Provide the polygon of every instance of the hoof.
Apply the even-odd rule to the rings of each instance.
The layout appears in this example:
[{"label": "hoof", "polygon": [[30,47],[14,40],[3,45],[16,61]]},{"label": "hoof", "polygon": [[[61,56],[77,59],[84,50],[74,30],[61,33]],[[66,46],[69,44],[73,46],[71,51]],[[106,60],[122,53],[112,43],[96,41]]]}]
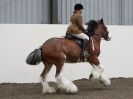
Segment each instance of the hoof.
[{"label": "hoof", "polygon": [[90,80],[96,80],[100,78],[100,77],[101,76],[97,75],[91,73],[89,77]]},{"label": "hoof", "polygon": [[102,76],[101,75],[99,79],[102,84],[106,87],[110,86],[111,84],[111,83],[110,79],[106,78]]},{"label": "hoof", "polygon": [[74,94],[78,92],[78,90],[77,86],[72,83],[72,85],[71,85],[66,88],[66,92],[69,93],[70,93]]},{"label": "hoof", "polygon": [[55,89],[52,87],[46,87],[48,88],[43,88],[43,94],[49,94],[56,93],[56,89]]},{"label": "hoof", "polygon": [[76,85],[71,82],[65,85],[59,85],[59,89],[58,87],[59,91],[59,92],[71,94],[74,94],[78,92],[78,89]]},{"label": "hoof", "polygon": [[89,78],[92,82],[93,76],[93,74],[90,74]]}]

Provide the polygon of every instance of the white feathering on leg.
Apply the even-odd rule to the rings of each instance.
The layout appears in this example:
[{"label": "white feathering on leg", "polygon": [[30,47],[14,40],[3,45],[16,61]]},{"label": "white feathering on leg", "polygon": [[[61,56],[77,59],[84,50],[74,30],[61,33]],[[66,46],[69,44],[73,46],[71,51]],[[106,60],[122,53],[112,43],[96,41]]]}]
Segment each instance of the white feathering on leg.
[{"label": "white feathering on leg", "polygon": [[102,74],[99,79],[104,86],[106,87],[110,85],[111,85],[111,83],[110,79],[106,77]]},{"label": "white feathering on leg", "polygon": [[100,75],[102,74],[103,70],[102,68],[98,66],[94,66],[93,71],[92,69],[93,78],[95,79],[99,79]]},{"label": "white feathering on leg", "polygon": [[56,77],[56,81],[59,88],[62,92],[72,93],[76,93],[78,90],[77,86],[72,82],[67,80],[61,76],[57,76],[59,77]]},{"label": "white feathering on leg", "polygon": [[55,93],[56,92],[56,88],[55,90],[54,88],[49,86],[49,85],[46,81],[42,79],[41,83],[42,81],[43,93],[44,94],[51,93]]}]

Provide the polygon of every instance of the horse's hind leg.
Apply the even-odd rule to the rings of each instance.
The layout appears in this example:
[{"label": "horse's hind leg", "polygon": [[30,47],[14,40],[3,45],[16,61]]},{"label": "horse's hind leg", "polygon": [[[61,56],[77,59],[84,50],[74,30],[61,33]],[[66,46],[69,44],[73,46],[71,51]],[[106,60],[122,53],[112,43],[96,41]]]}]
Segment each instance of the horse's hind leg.
[{"label": "horse's hind leg", "polygon": [[50,87],[47,81],[47,76],[52,66],[51,64],[45,63],[44,64],[45,66],[43,71],[41,75],[42,80],[43,94],[50,93],[55,93],[57,91],[52,87]]},{"label": "horse's hind leg", "polygon": [[69,93],[76,93],[78,90],[77,86],[72,82],[67,80],[68,79],[63,78],[62,74],[62,70],[63,64],[59,64],[61,65],[56,65],[56,75],[55,76],[57,84],[59,91]]}]

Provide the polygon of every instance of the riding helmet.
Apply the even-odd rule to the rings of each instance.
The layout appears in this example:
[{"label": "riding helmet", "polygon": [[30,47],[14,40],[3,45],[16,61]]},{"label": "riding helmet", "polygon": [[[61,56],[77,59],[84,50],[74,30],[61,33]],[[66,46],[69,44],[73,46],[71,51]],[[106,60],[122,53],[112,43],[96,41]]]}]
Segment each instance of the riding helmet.
[{"label": "riding helmet", "polygon": [[81,4],[75,4],[74,9],[74,10],[78,10],[83,9],[83,5]]}]

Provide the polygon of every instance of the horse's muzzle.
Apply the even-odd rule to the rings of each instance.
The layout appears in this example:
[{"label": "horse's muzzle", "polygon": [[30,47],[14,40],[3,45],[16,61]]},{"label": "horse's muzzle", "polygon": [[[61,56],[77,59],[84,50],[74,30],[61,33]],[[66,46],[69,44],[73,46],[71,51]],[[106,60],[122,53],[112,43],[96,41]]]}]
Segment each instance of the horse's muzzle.
[{"label": "horse's muzzle", "polygon": [[109,32],[107,32],[105,36],[104,35],[104,39],[107,41],[110,41],[111,39],[111,37],[109,37]]}]

